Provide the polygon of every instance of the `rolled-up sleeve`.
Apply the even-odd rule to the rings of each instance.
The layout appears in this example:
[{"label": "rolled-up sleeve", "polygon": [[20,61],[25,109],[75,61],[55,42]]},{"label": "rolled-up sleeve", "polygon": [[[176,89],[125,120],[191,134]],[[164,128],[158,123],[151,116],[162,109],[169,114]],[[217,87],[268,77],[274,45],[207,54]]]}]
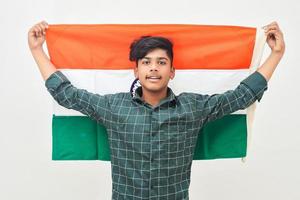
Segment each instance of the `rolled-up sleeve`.
[{"label": "rolled-up sleeve", "polygon": [[259,103],[264,93],[267,89],[267,80],[260,73],[256,71],[251,75],[249,76],[241,82],[243,84],[247,86],[253,93],[254,94],[256,99],[257,99]]},{"label": "rolled-up sleeve", "polygon": [[208,122],[223,117],[223,116],[248,107],[252,104],[257,100],[260,101],[264,93],[267,89],[267,80],[260,73],[256,71],[240,82],[236,89],[227,91],[223,93],[219,94],[207,95],[199,95],[197,99],[197,103],[198,107],[197,108],[201,113],[202,117],[204,117],[204,122]]},{"label": "rolled-up sleeve", "polygon": [[66,108],[75,110],[80,112],[101,123],[105,124],[106,119],[109,117],[110,111],[109,101],[107,95],[101,95],[92,93],[84,89],[80,89],[73,86],[66,76],[60,71],[56,71],[49,76],[45,81],[45,85],[48,91],[58,104]]}]

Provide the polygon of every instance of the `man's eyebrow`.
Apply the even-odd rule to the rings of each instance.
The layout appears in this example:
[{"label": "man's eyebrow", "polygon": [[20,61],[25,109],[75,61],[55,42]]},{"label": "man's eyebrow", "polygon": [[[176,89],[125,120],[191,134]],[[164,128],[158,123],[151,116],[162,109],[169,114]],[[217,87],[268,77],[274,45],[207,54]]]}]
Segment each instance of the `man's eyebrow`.
[{"label": "man's eyebrow", "polygon": [[[159,57],[157,58],[161,60],[162,59],[168,60],[168,58],[164,57]],[[144,57],[144,59],[151,59],[151,57]]]}]

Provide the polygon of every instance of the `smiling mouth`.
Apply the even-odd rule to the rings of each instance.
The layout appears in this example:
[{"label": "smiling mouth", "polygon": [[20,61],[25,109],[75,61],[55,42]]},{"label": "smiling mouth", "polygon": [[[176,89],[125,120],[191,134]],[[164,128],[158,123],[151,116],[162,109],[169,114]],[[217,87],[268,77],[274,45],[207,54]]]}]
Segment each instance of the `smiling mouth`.
[{"label": "smiling mouth", "polygon": [[149,80],[160,80],[161,78],[161,76],[146,76],[146,79]]}]

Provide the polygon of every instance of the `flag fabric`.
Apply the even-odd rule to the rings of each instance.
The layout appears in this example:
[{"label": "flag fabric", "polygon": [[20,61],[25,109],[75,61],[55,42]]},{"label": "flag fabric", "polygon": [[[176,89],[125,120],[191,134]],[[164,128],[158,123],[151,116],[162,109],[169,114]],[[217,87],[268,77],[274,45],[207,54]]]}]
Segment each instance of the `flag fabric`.
[{"label": "flag fabric", "polygon": [[[180,24],[60,24],[58,25],[49,25],[46,35],[47,47],[51,62],[66,75],[74,86],[102,95],[120,92],[129,92],[135,79],[133,71],[135,63],[129,61],[129,47],[132,41],[146,35],[167,37],[174,43],[174,66],[176,70],[175,78],[168,83],[176,95],[182,92],[195,92],[203,94],[221,93],[235,88],[245,78],[257,69],[260,63],[266,39],[262,28],[236,26]],[[64,108],[54,101],[52,121],[52,160],[97,160],[110,161],[109,143],[105,127],[77,111]],[[241,110],[209,123],[204,126],[199,133],[193,160],[201,160],[227,158],[242,158],[246,157],[251,134],[251,129],[254,116],[255,104],[252,104],[248,109]]]}]

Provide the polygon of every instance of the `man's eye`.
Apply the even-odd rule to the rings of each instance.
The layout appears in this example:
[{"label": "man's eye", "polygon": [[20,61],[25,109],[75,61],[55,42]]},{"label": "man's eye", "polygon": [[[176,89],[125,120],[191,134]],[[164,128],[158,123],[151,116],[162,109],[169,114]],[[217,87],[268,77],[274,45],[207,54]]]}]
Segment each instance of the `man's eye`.
[{"label": "man's eye", "polygon": [[166,63],[167,62],[160,61],[159,64],[161,65],[165,65]]},{"label": "man's eye", "polygon": [[149,64],[149,61],[143,61],[142,64]]}]

